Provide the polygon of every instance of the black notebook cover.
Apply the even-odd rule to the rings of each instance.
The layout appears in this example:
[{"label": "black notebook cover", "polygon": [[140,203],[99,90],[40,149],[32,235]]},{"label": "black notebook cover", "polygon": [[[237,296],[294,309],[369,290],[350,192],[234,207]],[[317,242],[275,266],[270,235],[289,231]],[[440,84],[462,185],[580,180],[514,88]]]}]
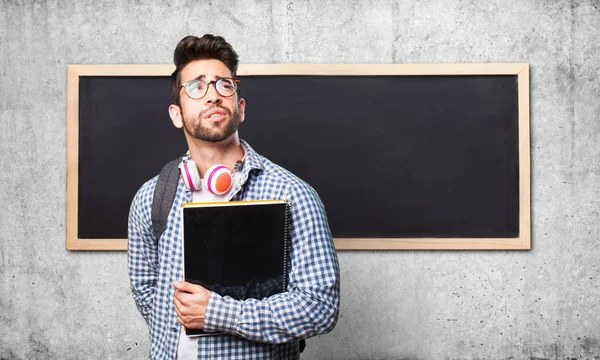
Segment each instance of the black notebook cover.
[{"label": "black notebook cover", "polygon": [[[184,273],[185,281],[200,285],[223,296],[229,296],[238,300],[251,298],[262,299],[285,291],[287,286],[289,256],[287,210],[287,203],[281,199],[271,201],[241,201],[210,203],[183,203],[183,239]],[[198,335],[209,334],[198,329],[186,329],[186,335]]]}]

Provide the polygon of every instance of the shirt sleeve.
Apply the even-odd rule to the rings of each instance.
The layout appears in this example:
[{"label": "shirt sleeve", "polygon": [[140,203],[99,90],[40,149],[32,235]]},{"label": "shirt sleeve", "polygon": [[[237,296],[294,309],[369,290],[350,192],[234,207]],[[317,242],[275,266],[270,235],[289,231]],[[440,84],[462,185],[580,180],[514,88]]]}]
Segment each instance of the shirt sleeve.
[{"label": "shirt sleeve", "polygon": [[209,332],[220,331],[231,333],[256,341],[272,343],[281,343],[326,333],[332,330],[338,320],[339,304],[339,267],[331,234],[323,205],[314,189],[304,183],[293,187],[288,198],[291,204],[291,214],[292,258],[287,291],[262,300],[253,299],[237,300],[227,296],[222,296],[212,292],[205,315],[204,329]]},{"label": "shirt sleeve", "polygon": [[157,243],[152,232],[150,215],[152,199],[152,191],[148,190],[148,186],[144,186],[137,193],[131,205],[128,221],[128,269],[132,294],[138,309],[148,324],[150,321],[150,314],[152,307],[157,284],[158,264],[158,258]]}]

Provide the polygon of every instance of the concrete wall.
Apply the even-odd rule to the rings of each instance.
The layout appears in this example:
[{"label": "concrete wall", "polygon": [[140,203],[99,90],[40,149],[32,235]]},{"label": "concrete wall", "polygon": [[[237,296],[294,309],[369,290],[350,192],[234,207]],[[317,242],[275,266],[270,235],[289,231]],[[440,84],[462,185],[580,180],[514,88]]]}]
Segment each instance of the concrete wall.
[{"label": "concrete wall", "polygon": [[528,62],[531,67],[532,211],[532,250],[524,252],[494,251],[388,251],[341,251],[342,303],[340,322],[331,334],[309,340],[305,359],[600,359],[600,353],[600,88],[600,4],[599,0],[561,1],[524,0],[340,1],[113,1],[0,1],[0,359],[141,359],[148,354],[147,330],[130,297],[125,252],[69,252],[65,250],[66,134],[66,85],[67,63],[170,63],[176,42],[185,35],[211,33],[223,35],[240,54],[242,63],[353,63]]}]

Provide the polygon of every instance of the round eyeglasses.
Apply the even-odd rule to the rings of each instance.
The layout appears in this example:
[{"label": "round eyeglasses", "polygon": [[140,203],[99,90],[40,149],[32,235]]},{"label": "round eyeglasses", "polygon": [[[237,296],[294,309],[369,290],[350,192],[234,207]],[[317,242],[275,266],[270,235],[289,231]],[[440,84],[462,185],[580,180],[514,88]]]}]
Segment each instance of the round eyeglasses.
[{"label": "round eyeglasses", "polygon": [[209,86],[213,84],[218,94],[224,97],[231,97],[237,92],[239,92],[239,88],[240,80],[231,78],[221,78],[208,82],[206,82],[200,79],[194,79],[184,83],[181,86],[185,88],[186,95],[193,99],[200,99],[204,97],[208,91]]}]

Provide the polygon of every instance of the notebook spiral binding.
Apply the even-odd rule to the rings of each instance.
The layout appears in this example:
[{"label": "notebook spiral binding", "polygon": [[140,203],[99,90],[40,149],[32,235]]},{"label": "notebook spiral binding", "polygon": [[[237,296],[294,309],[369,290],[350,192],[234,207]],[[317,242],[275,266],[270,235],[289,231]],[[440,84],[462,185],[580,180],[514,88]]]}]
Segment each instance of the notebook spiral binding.
[{"label": "notebook spiral binding", "polygon": [[288,280],[289,274],[289,268],[291,264],[289,262],[291,261],[290,252],[291,248],[289,231],[290,233],[289,214],[291,211],[291,203],[287,202],[285,203],[284,220],[285,231],[284,244],[284,249],[283,280],[282,289],[284,292],[287,291]]}]

